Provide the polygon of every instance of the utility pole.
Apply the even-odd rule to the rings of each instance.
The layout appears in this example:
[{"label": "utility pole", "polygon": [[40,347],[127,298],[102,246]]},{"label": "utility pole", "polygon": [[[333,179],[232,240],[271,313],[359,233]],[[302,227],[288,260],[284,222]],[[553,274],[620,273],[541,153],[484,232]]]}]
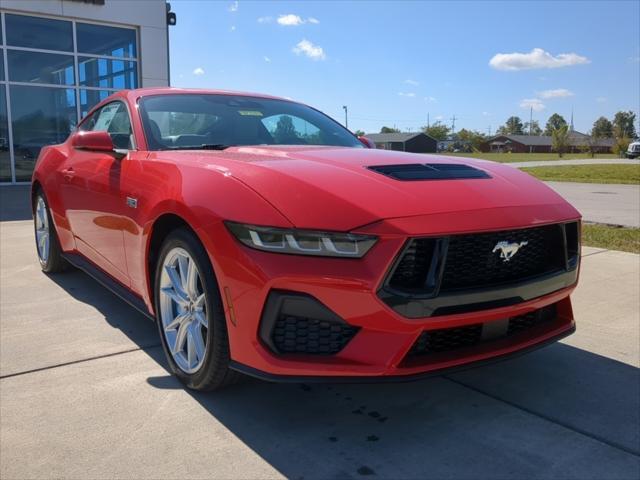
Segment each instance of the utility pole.
[{"label": "utility pole", "polygon": [[455,133],[455,122],[456,118],[455,114],[454,114],[451,120],[452,120],[452,134]]},{"label": "utility pole", "polygon": [[428,111],[427,118],[427,127],[429,130],[430,126],[430,114]]},{"label": "utility pole", "polygon": [[348,128],[348,106],[344,105],[343,104],[343,108],[345,113],[345,128],[349,129]]},{"label": "utility pole", "polygon": [[533,135],[532,134],[532,106],[530,109],[530,114],[529,131],[529,136]]},{"label": "utility pole", "polygon": [[488,130],[488,136],[491,137],[491,132],[492,130],[491,125],[489,125]]}]

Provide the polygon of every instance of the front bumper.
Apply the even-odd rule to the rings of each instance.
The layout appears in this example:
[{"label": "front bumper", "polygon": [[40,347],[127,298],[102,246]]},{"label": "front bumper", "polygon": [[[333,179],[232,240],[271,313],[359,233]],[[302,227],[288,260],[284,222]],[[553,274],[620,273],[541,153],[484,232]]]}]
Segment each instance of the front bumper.
[{"label": "front bumper", "polygon": [[[406,318],[387,304],[377,295],[386,275],[409,235],[395,232],[379,234],[379,241],[365,257],[359,260],[307,257],[260,252],[240,245],[221,224],[213,227],[210,253],[221,289],[227,320],[233,368],[251,375],[277,380],[290,379],[303,380],[342,377],[347,381],[360,381],[368,379],[408,379],[505,356],[546,344],[569,334],[576,328],[569,296],[575,286],[577,270],[571,280],[564,279],[536,295],[528,295],[519,303],[490,309],[426,318]],[[343,348],[333,355],[316,355],[278,352],[261,334],[261,321],[270,295],[277,291],[293,292],[311,297],[358,331]],[[556,314],[553,320],[528,331],[461,349],[408,360],[409,352],[423,332],[479,324],[493,324],[541,309],[555,304]],[[569,218],[558,221],[576,220]]]}]

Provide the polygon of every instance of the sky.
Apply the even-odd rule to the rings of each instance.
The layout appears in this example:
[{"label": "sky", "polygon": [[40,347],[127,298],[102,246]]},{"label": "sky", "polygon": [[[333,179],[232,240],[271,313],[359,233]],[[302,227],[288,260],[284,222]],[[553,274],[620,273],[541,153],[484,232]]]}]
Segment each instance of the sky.
[{"label": "sky", "polygon": [[177,25],[170,27],[171,86],[210,88],[265,93],[289,98],[314,106],[344,124],[344,104],[348,107],[348,127],[353,131],[378,132],[383,124],[412,132],[427,124],[441,121],[451,126],[455,116],[455,129],[468,128],[491,134],[513,114],[528,122],[531,110],[543,128],[548,117],[556,111],[569,121],[573,109],[575,129],[587,133],[598,116],[611,118],[618,110],[632,110],[638,115],[640,108],[640,1],[575,1],[561,2],[407,1],[301,2],[171,0],[172,10],[177,14]]}]

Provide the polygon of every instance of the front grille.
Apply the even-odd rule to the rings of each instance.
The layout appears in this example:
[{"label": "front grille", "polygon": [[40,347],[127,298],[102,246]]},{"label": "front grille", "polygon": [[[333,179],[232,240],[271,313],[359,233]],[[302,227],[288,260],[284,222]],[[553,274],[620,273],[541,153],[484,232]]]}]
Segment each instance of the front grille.
[{"label": "front grille", "polygon": [[[522,280],[532,277],[565,269],[566,265],[562,230],[558,224],[541,227],[517,230],[468,235],[459,235],[450,237],[445,268],[441,286],[441,291],[488,286]],[[502,258],[500,250],[496,250],[496,245],[504,241],[521,245],[517,253],[507,261]]]},{"label": "front grille", "polygon": [[491,322],[484,324],[474,324],[468,326],[444,329],[430,330],[422,332],[407,355],[407,358],[416,357],[436,353],[446,352],[468,347],[472,347],[529,330],[534,327],[551,321],[556,318],[556,305],[551,305],[520,316],[510,318],[503,335],[483,335],[483,330],[489,332],[494,329],[488,328]]},{"label": "front grille", "polygon": [[[568,249],[565,245],[563,225],[552,225],[525,229],[475,234],[456,235],[437,239],[433,238],[417,238],[410,241],[397,262],[388,280],[387,284],[391,289],[411,294],[421,289],[426,293],[435,287],[429,287],[428,278],[439,275],[435,270],[439,264],[433,256],[446,251],[439,292],[447,292],[465,289],[484,288],[526,280],[537,276],[567,270],[567,256],[571,267],[576,267],[578,250],[577,223],[571,223],[566,226]],[[501,256],[501,249],[496,246],[501,242],[521,245],[516,253],[507,260]],[[573,265],[571,259],[576,259]]]},{"label": "front grille", "polygon": [[272,331],[273,343],[280,353],[320,354],[329,355],[339,353],[358,331],[356,327],[343,323],[327,321],[289,315],[280,315],[277,320]]}]

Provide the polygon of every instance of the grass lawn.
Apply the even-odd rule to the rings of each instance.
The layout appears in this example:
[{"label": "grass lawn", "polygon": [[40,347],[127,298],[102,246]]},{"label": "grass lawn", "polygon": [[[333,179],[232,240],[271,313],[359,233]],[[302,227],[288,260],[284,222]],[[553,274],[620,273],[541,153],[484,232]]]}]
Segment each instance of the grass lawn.
[{"label": "grass lawn", "polygon": [[588,183],[619,184],[640,184],[640,165],[613,165],[577,165],[523,168],[521,170],[526,172],[541,180],[550,181],[577,182]]},{"label": "grass lawn", "polygon": [[[585,159],[591,159],[592,157],[588,154],[579,153],[573,154],[565,154],[562,159],[555,153],[452,153],[442,152],[443,155],[466,157],[495,161],[495,162],[506,163],[532,161],[564,160]],[[597,154],[594,158],[599,159],[615,159],[620,158],[616,155],[612,154]]]},{"label": "grass lawn", "polygon": [[598,224],[589,224],[583,223],[582,228],[582,243],[586,246],[596,247],[630,252],[635,253],[640,253],[640,228],[615,227]]}]

